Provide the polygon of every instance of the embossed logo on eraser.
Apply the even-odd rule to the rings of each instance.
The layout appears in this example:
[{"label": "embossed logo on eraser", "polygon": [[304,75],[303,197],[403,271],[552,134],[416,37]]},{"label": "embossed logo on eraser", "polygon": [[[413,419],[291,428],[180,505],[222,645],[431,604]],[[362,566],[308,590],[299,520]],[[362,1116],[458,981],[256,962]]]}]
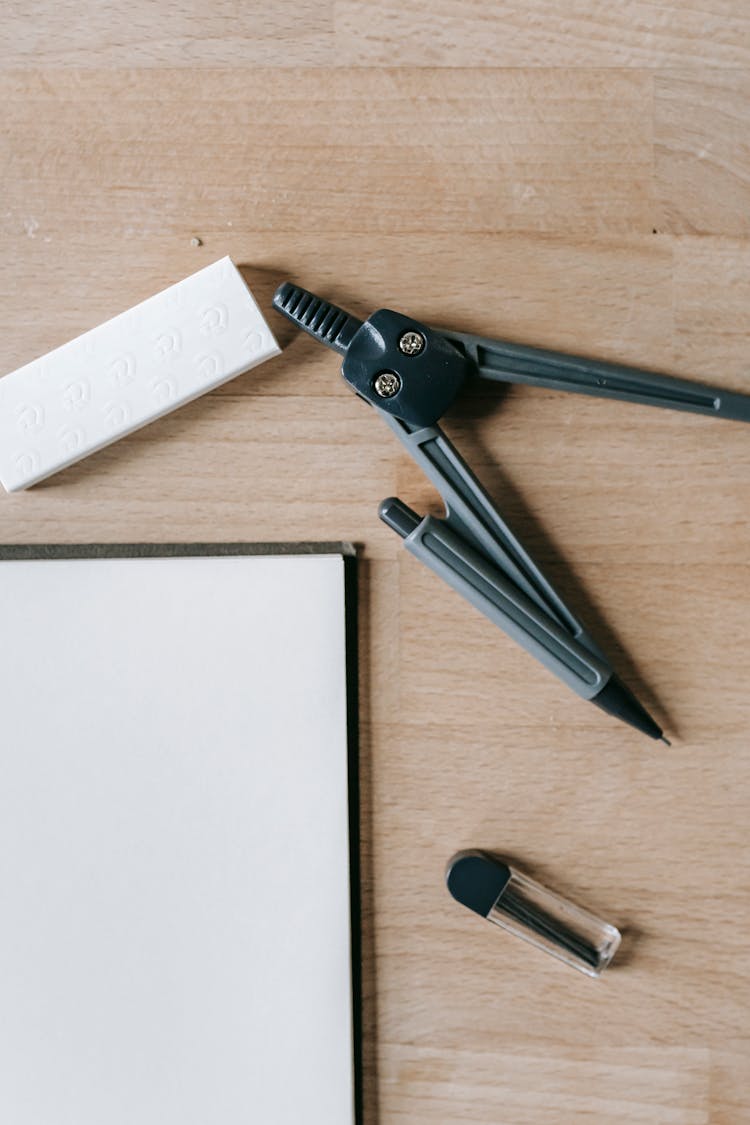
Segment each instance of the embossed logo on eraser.
[{"label": "embossed logo on eraser", "polygon": [[223,358],[219,352],[215,351],[214,352],[203,354],[196,357],[196,365],[198,374],[200,378],[206,381],[212,380],[219,377],[223,372]]},{"label": "embossed logo on eraser", "polygon": [[105,424],[110,431],[114,431],[119,429],[125,425],[129,420],[130,414],[127,404],[121,403],[109,403],[105,405],[103,412],[103,417]]},{"label": "embossed logo on eraser", "polygon": [[85,408],[89,402],[91,397],[91,390],[89,382],[85,379],[81,379],[70,383],[66,386],[63,392],[63,401],[66,409],[71,410],[80,410]]},{"label": "embossed logo on eraser", "polygon": [[107,368],[107,377],[111,384],[118,388],[130,385],[135,380],[136,361],[134,356],[129,353],[125,353],[112,359]]},{"label": "embossed logo on eraser", "polygon": [[177,387],[176,383],[173,379],[165,377],[155,381],[151,384],[152,395],[157,402],[164,405],[175,400],[177,393]]},{"label": "embossed logo on eraser", "polygon": [[158,336],[155,343],[155,347],[157,355],[163,357],[168,357],[180,353],[182,349],[182,341],[180,331],[173,329]]},{"label": "embossed logo on eraser", "polygon": [[257,331],[251,331],[245,337],[243,346],[248,351],[250,355],[255,355],[260,354],[264,344],[264,338],[262,333]]},{"label": "embossed logo on eraser", "polygon": [[45,415],[43,407],[37,403],[20,403],[16,409],[16,426],[21,432],[28,433],[32,433],[41,430],[44,425]]},{"label": "embossed logo on eraser", "polygon": [[40,458],[38,453],[34,450],[28,450],[16,456],[14,462],[14,471],[17,479],[24,479],[38,470],[40,465]]},{"label": "embossed logo on eraser", "polygon": [[226,306],[222,304],[218,304],[205,310],[201,316],[200,323],[200,331],[205,335],[218,335],[226,330],[228,322],[228,312]]},{"label": "embossed logo on eraser", "polygon": [[58,433],[58,438],[62,451],[68,455],[73,454],[84,446],[85,438],[85,432],[83,427],[63,427]]}]

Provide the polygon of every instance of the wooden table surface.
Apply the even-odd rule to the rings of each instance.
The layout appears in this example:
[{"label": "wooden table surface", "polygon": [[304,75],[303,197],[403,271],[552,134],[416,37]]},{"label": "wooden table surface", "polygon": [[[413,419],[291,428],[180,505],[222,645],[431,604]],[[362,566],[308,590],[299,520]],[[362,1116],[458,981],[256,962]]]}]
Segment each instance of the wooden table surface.
[{"label": "wooden table surface", "polygon": [[[750,431],[738,424],[525,388],[474,387],[448,417],[445,426],[510,520],[673,739],[672,749],[653,744],[576,698],[415,561],[376,516],[379,500],[396,493],[419,510],[441,511],[436,495],[382,424],[342,383],[334,356],[274,317],[284,355],[30,491],[0,498],[0,542],[347,539],[361,545],[361,709],[366,1125],[740,1124],[750,1120],[749,847]],[[384,304],[438,324],[640,364],[750,392],[750,10],[742,1],[538,0],[363,4],[360,0],[106,4],[9,0],[0,14],[2,306],[1,370],[9,371],[225,254],[231,254],[267,311],[274,286],[287,276],[364,316]],[[590,981],[459,909],[443,887],[444,864],[456,849],[492,848],[624,929],[624,950],[601,980]]]}]

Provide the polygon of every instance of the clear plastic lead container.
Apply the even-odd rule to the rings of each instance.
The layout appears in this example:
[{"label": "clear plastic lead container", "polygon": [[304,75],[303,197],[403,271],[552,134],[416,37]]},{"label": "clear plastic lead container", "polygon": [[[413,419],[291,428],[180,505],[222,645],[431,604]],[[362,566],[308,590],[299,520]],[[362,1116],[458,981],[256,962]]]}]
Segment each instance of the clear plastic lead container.
[{"label": "clear plastic lead container", "polygon": [[486,917],[490,921],[557,957],[569,965],[593,977],[598,976],[609,964],[622,941],[620,933],[616,928],[554,893],[508,864],[510,876]]}]

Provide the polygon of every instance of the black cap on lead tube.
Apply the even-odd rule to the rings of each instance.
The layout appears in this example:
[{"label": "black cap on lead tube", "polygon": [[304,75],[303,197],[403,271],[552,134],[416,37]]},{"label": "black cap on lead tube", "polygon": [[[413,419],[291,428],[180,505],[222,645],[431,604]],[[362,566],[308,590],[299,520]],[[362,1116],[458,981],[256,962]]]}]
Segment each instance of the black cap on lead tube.
[{"label": "black cap on lead tube", "polygon": [[492,858],[480,850],[458,852],[449,863],[446,875],[446,882],[449,891],[458,902],[486,918],[493,906],[504,890],[511,876],[510,868],[505,864]]}]

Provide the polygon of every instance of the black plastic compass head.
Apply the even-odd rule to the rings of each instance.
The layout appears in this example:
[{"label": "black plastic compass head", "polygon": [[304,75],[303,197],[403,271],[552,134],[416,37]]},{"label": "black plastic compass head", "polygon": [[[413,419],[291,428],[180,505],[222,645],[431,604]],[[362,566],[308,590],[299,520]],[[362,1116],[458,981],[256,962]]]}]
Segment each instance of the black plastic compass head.
[{"label": "black plastic compass head", "polygon": [[358,330],[352,338],[344,358],[342,372],[345,379],[358,395],[379,409],[412,425],[432,426],[450,407],[473,369],[473,363],[438,333],[397,312],[381,309],[373,314]]},{"label": "black plastic compass head", "polygon": [[274,307],[299,327],[344,357],[342,372],[345,379],[359,396],[380,410],[416,427],[433,425],[451,406],[467,377],[475,372],[474,362],[439,333],[397,312],[382,308],[363,323],[343,310],[306,290],[285,281],[277,290],[273,300]]}]

